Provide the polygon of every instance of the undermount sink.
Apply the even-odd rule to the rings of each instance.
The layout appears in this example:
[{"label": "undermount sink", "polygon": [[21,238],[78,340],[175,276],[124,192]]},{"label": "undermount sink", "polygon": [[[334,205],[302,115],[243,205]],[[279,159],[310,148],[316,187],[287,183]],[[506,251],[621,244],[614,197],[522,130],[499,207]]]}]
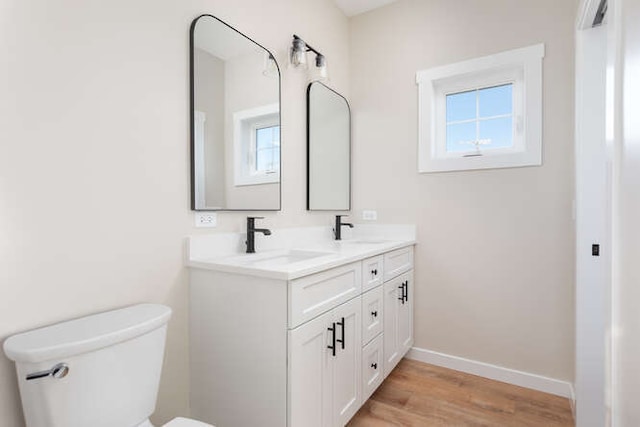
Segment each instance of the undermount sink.
[{"label": "undermount sink", "polygon": [[326,252],[290,249],[286,250],[268,251],[263,253],[249,254],[225,258],[224,261],[230,264],[252,267],[266,268],[271,267],[280,267],[322,257],[336,255],[331,252]]},{"label": "undermount sink", "polygon": [[337,243],[343,244],[350,245],[348,244],[363,245],[371,245],[388,243],[390,241],[386,240],[368,240],[362,239],[364,240],[342,240]]}]

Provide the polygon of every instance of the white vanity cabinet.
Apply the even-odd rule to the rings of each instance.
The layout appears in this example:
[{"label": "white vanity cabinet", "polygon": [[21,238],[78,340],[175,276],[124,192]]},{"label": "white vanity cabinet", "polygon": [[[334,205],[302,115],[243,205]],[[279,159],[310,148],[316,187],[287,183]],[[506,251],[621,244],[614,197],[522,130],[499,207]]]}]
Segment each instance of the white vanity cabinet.
[{"label": "white vanity cabinet", "polygon": [[344,425],[359,410],[361,399],[361,333],[360,328],[361,306],[360,297],[356,297],[326,313],[294,329],[289,332],[289,388],[290,426],[298,426],[319,427]]},{"label": "white vanity cabinet", "polygon": [[292,274],[288,271],[276,274],[223,270],[225,266],[208,268],[205,262],[193,263],[190,272],[190,402],[193,417],[220,427],[343,427],[381,383],[384,378],[412,345],[413,248],[412,243],[360,257],[346,257],[343,263],[332,261],[324,268],[316,268],[304,274]]},{"label": "white vanity cabinet", "polygon": [[388,375],[411,347],[413,343],[413,271],[409,271],[384,283],[384,378]]}]

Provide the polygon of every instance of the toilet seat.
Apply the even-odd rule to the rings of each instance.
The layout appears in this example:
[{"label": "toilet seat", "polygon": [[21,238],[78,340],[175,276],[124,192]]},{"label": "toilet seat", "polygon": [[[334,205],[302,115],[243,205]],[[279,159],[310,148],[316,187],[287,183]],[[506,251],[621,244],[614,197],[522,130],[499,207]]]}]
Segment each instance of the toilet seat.
[{"label": "toilet seat", "polygon": [[163,427],[215,427],[210,424],[205,423],[198,421],[181,417],[178,417],[163,425]]},{"label": "toilet seat", "polygon": [[173,419],[161,427],[215,427],[210,424],[204,423],[201,421],[192,420],[188,418],[179,417]]}]

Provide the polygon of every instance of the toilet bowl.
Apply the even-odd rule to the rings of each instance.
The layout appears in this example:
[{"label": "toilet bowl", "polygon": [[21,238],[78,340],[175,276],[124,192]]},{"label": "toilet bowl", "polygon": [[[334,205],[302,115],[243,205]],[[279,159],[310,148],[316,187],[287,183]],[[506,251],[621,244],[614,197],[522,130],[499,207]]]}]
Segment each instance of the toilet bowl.
[{"label": "toilet bowl", "polygon": [[[167,324],[171,315],[171,308],[156,304],[140,304],[129,307],[88,316],[19,334],[8,338],[4,344],[5,355],[15,362],[25,421],[28,427],[154,427],[148,419],[155,409],[164,352]],[[209,424],[180,417],[168,422],[164,427],[213,427]]]}]

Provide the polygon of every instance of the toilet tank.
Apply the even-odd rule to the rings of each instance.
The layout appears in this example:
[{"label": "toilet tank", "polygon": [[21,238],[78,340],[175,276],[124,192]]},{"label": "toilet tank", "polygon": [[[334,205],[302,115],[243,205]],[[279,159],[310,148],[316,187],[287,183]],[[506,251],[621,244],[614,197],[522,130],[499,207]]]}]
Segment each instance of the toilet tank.
[{"label": "toilet tank", "polygon": [[[24,414],[28,427],[132,427],[141,424],[154,412],[162,366],[167,323],[171,315],[171,309],[163,305],[151,304],[141,304],[73,320],[15,335],[5,341],[4,350],[8,357],[15,361]],[[69,369],[58,369],[55,376],[51,375],[27,380],[27,376],[38,373],[42,375],[58,364],[65,364]]]}]

